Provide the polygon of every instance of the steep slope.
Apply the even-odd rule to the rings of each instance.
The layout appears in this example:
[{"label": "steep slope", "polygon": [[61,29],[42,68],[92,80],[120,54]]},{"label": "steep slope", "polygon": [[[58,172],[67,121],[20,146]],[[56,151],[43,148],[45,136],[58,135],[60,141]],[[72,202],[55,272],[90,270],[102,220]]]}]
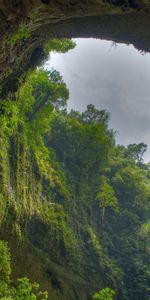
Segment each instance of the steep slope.
[{"label": "steep slope", "polygon": [[17,95],[17,102],[3,101],[1,105],[1,130],[0,135],[1,159],[0,168],[1,184],[0,219],[1,223],[0,238],[9,242],[13,261],[13,278],[26,276],[39,282],[42,288],[47,289],[49,293],[49,299],[58,300],[77,299],[84,300],[91,299],[91,295],[96,291],[105,287],[113,288],[116,292],[116,299],[147,300],[149,296],[149,281],[150,277],[149,264],[149,227],[150,203],[149,166],[142,163],[142,155],[146,148],[145,144],[131,145],[127,148],[115,146],[113,132],[108,129],[109,114],[105,111],[97,111],[94,106],[90,105],[85,113],[81,114],[73,111],[68,115],[64,108],[68,97],[68,91],[59,73],[55,71],[47,73],[41,70],[29,74],[26,81],[20,89]]}]

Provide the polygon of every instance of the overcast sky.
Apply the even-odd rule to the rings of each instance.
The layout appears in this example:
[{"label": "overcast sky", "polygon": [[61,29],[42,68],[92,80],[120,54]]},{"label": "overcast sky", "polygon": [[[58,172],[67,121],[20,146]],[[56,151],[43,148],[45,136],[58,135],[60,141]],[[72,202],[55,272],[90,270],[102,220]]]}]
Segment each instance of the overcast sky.
[{"label": "overcast sky", "polygon": [[116,46],[112,43],[113,42],[95,39],[76,39],[77,47],[65,54],[52,53],[50,59],[45,66],[49,67],[53,67],[59,71],[63,77],[70,91],[70,99],[68,103],[68,109],[72,108],[81,111],[85,110],[87,105],[91,103],[100,109],[107,109],[111,114],[110,127],[119,132],[116,137],[117,143],[126,145],[132,143],[137,143],[144,142],[149,146],[145,158],[146,161],[150,161],[150,54],[141,55],[133,46],[129,46],[122,44],[117,44]]}]

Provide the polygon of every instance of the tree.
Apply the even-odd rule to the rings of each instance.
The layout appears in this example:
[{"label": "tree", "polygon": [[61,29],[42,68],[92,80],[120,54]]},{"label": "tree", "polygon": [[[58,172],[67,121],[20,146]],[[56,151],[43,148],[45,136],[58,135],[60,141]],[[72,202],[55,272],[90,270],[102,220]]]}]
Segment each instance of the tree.
[{"label": "tree", "polygon": [[99,205],[102,210],[102,218],[104,218],[106,208],[110,207],[113,211],[118,212],[119,210],[119,204],[117,199],[115,195],[114,189],[113,188],[108,182],[107,178],[102,178],[102,182],[99,188],[99,191],[96,196],[96,199],[99,200]]},{"label": "tree", "polygon": [[142,224],[140,229],[139,234],[140,240],[143,247],[142,246],[143,250],[142,248],[143,252],[143,258],[145,262],[146,256],[149,257],[150,253],[150,222],[149,222],[147,223]]},{"label": "tree", "polygon": [[59,53],[65,53],[75,48],[76,44],[73,40],[69,39],[52,39],[46,43],[44,47],[45,53],[47,54],[52,51],[55,51]]},{"label": "tree", "polygon": [[15,287],[11,284],[10,277],[11,273],[10,258],[10,251],[6,242],[2,241],[0,241],[0,300],[44,300],[48,299],[48,295],[47,292],[40,292],[39,289],[39,284],[35,283],[31,283],[29,279],[25,277],[23,278],[18,279],[18,283],[16,287]]},{"label": "tree", "polygon": [[147,145],[143,143],[138,143],[140,144],[132,144],[128,145],[128,146],[125,152],[125,157],[131,158],[137,162],[139,163],[143,162],[143,156],[147,149]]},{"label": "tree", "polygon": [[94,105],[93,104],[89,104],[86,111],[82,113],[81,118],[82,118],[82,122],[84,123],[91,124],[89,123],[95,124],[93,123],[98,124],[100,124],[98,123],[108,125],[109,117],[110,117],[109,113],[105,110],[100,110],[96,109]]},{"label": "tree", "polygon": [[0,241],[0,280],[5,280],[3,281],[9,282],[9,278],[11,273],[10,260],[10,254],[8,246],[6,242],[2,241]]},{"label": "tree", "polygon": [[[37,114],[40,112],[41,115],[42,110],[48,110],[54,108],[59,109],[65,106],[69,96],[69,92],[65,84],[61,75],[56,70],[46,71],[42,70],[38,70],[31,73],[28,77],[24,85],[21,89],[19,95],[19,103],[23,112],[26,116],[27,121],[31,121],[35,119]],[[30,102],[27,100],[30,99]]]},{"label": "tree", "polygon": [[113,300],[116,293],[115,292],[115,291],[109,288],[105,288],[101,290],[100,291],[95,293],[92,298],[94,300]]},{"label": "tree", "polygon": [[107,129],[104,124],[100,123],[95,123],[94,121],[90,123],[83,123],[81,119],[79,122],[78,114],[65,115],[63,111],[62,113],[57,115],[52,123],[52,130],[50,135],[48,138],[48,144],[52,146],[55,150],[59,158],[67,168],[76,173],[77,176],[81,175],[83,170],[87,175],[92,176],[92,172],[97,172],[106,159],[107,157],[108,150],[111,145],[112,139],[108,134]]}]

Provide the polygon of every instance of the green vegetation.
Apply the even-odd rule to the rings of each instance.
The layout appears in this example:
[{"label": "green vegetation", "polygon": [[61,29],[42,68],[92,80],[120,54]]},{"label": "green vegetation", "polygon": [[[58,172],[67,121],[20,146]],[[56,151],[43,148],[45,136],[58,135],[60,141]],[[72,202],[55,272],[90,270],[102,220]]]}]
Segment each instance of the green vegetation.
[{"label": "green vegetation", "polygon": [[12,284],[10,280],[11,271],[10,260],[10,254],[8,246],[6,242],[2,241],[0,241],[0,299],[3,300],[44,300],[48,299],[48,295],[47,292],[40,292],[39,289],[39,284],[35,283],[31,283],[29,279],[25,277],[23,278],[18,279],[18,283],[17,286],[13,285]]},{"label": "green vegetation", "polygon": [[[42,265],[48,267],[51,261],[68,273],[72,272],[85,280],[89,286],[88,297],[91,297],[91,286],[93,286],[93,293],[100,287],[101,291],[93,295],[93,299],[108,299],[135,300],[148,300],[150,296],[149,284],[150,276],[150,241],[149,237],[150,227],[150,186],[149,182],[150,174],[149,164],[144,164],[142,157],[147,145],[142,143],[130,145],[127,147],[115,145],[115,133],[108,128],[109,116],[108,111],[96,109],[93,105],[89,105],[83,114],[76,111],[67,112],[66,107],[69,92],[60,74],[54,70],[46,72],[40,68],[29,73],[25,81],[18,91],[16,101],[2,101],[0,107],[0,203],[0,233],[11,245],[12,250],[15,243],[25,249],[37,255],[38,260],[42,259]],[[27,278],[19,280],[18,285],[12,285],[10,281],[10,255],[6,244],[0,242],[0,258],[1,262],[0,273],[2,299],[38,299],[36,288]],[[53,287],[56,291],[56,299],[63,299],[63,288],[60,282],[58,272],[44,269]],[[63,52],[74,46],[72,42],[55,40],[49,47]],[[26,276],[26,269],[22,266],[22,277]],[[46,299],[46,295],[41,295],[41,299]],[[20,294],[27,292],[23,298]]]},{"label": "green vegetation", "polygon": [[9,41],[10,46],[12,46],[16,45],[19,41],[23,41],[28,39],[30,37],[30,33],[28,29],[25,24],[21,24],[19,27],[17,32],[14,32]]},{"label": "green vegetation", "polygon": [[76,44],[73,40],[67,39],[59,39],[61,40],[55,39],[51,39],[51,40],[47,42],[44,46],[45,53],[48,54],[52,51],[55,51],[59,53],[63,53],[67,52],[67,51],[75,48]]},{"label": "green vegetation", "polygon": [[93,300],[113,300],[115,295],[115,291],[111,289],[107,288],[105,288],[98,292],[93,295]]}]

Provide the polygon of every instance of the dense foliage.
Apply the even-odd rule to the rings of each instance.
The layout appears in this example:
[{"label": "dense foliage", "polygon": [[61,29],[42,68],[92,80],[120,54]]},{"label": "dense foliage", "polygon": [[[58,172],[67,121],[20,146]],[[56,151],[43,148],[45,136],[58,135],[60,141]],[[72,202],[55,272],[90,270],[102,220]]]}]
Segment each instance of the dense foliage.
[{"label": "dense foliage", "polygon": [[42,292],[38,290],[40,286],[36,283],[31,283],[29,279],[25,277],[26,278],[22,278],[18,279],[18,283],[16,287],[13,286],[10,280],[11,271],[10,258],[10,254],[8,246],[6,242],[0,241],[0,299],[3,300],[46,300],[48,297],[47,292]]},{"label": "dense foliage", "polygon": [[[0,218],[1,232],[5,239],[10,241],[14,240],[23,245],[27,245],[29,249],[45,260],[46,266],[51,259],[59,266],[77,274],[93,287],[93,292],[102,289],[100,292],[96,293],[93,299],[112,299],[116,293],[116,300],[148,300],[150,296],[149,282],[150,278],[150,240],[149,236],[150,230],[150,172],[148,164],[144,164],[142,158],[146,145],[142,143],[138,145],[133,144],[127,147],[115,145],[115,134],[108,128],[109,114],[106,110],[98,110],[92,105],[88,105],[86,112],[80,113],[75,111],[67,112],[66,107],[69,92],[59,73],[53,70],[48,72],[41,69],[28,73],[26,80],[18,92],[17,101],[11,102],[6,100],[1,103],[0,108],[1,116],[0,123],[1,127],[0,134]],[[5,268],[0,268],[0,280],[6,282],[10,275],[10,259],[6,245],[2,243],[0,247],[0,258]],[[58,279],[53,279],[49,270],[46,270],[57,292],[57,299],[62,299],[63,289]],[[26,279],[22,279],[17,288],[17,292],[24,288],[31,294],[33,285]],[[60,41],[60,51],[64,51],[74,47],[73,43],[66,41]],[[48,45],[48,50],[54,48],[59,52],[59,44],[56,40]],[[3,246],[6,256],[2,256]],[[1,295],[6,300],[5,294]],[[88,292],[91,294],[91,287]]]},{"label": "dense foliage", "polygon": [[102,289],[102,290],[98,292],[93,295],[93,300],[113,300],[115,295],[115,291],[109,288],[106,288]]}]

